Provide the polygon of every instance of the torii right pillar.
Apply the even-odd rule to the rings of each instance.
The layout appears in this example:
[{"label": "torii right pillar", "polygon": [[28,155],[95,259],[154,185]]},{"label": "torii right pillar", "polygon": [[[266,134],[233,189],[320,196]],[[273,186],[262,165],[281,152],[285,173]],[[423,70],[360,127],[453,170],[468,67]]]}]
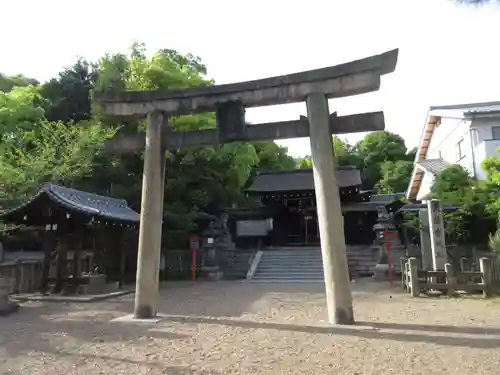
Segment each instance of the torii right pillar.
[{"label": "torii right pillar", "polygon": [[328,100],[324,93],[313,93],[307,97],[306,101],[310,130],[310,139],[315,189],[321,246],[329,323],[347,325],[354,324],[354,318],[346,250],[343,219],[341,208],[339,190],[335,172],[336,168],[332,137],[329,126],[329,115]]}]

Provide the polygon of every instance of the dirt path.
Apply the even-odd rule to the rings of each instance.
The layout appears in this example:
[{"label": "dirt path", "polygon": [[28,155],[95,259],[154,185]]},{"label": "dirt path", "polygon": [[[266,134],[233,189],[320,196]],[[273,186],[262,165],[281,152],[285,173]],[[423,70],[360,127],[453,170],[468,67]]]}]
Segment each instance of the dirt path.
[{"label": "dirt path", "polygon": [[97,374],[357,374],[438,374],[483,375],[500,374],[500,302],[471,299],[413,299],[395,289],[372,283],[353,283],[356,317],[360,327],[343,328],[329,327],[325,322],[324,296],[321,284],[255,284],[231,282],[193,284],[170,284],[162,293],[161,313],[168,314],[157,324],[146,325],[109,322],[114,318],[130,313],[133,305],[133,296],[91,304],[56,304],[26,303],[17,315],[0,319],[0,374],[52,375]]}]

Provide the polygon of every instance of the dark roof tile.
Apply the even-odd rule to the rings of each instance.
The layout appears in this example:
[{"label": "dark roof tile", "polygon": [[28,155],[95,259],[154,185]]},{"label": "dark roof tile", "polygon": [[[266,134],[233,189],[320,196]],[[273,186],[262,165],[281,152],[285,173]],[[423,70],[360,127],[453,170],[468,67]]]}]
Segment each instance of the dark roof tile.
[{"label": "dark roof tile", "polygon": [[[314,182],[312,169],[301,169],[282,171],[267,172],[261,173],[255,178],[252,184],[247,190],[249,192],[262,192],[299,191],[314,190]],[[361,185],[361,175],[359,170],[351,167],[342,167],[337,169],[336,173],[338,186],[341,188]]]},{"label": "dark roof tile", "polygon": [[51,201],[64,207],[71,212],[76,212],[114,220],[130,222],[140,222],[140,215],[129,207],[125,200],[103,196],[74,189],[51,184],[45,184],[34,197],[20,206],[6,212],[1,213],[0,217],[4,217],[8,222],[9,216],[14,215],[26,208],[33,202],[38,199],[45,194]]}]

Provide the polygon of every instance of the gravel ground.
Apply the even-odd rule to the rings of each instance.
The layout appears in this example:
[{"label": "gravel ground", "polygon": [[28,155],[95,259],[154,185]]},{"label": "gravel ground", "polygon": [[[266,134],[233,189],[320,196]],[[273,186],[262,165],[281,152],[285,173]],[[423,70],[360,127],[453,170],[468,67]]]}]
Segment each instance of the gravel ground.
[{"label": "gravel ground", "polygon": [[345,328],[329,327],[325,321],[326,312],[322,284],[264,284],[233,282],[193,283],[171,283],[162,290],[161,312],[166,314],[158,324],[146,324],[109,322],[114,318],[131,313],[133,305],[133,295],[91,304],[25,303],[16,315],[0,318],[0,374],[56,375],[93,374],[340,374],[425,374],[484,375],[500,373],[500,304],[498,300],[430,298],[413,299],[399,290],[380,283],[360,282],[353,284],[357,326]]}]

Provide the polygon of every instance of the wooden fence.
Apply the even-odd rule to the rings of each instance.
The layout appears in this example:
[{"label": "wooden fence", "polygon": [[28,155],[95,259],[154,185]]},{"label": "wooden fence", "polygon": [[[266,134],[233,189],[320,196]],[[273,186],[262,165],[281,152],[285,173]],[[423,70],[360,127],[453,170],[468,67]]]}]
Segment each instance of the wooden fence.
[{"label": "wooden fence", "polygon": [[[35,257],[28,255],[28,259],[23,259],[21,254],[9,254],[11,259],[7,258],[4,262],[0,262],[0,278],[8,280],[10,294],[29,293],[34,293],[40,289],[43,270],[43,253]],[[91,271],[92,263],[92,257],[91,252],[82,252],[78,262],[80,262],[79,269],[82,273],[87,273]],[[56,278],[56,260],[51,262],[49,278]],[[73,251],[68,252],[68,260],[67,265],[68,269],[68,273],[71,273],[73,261]]]},{"label": "wooden fence", "polygon": [[[33,252],[33,254],[7,254],[10,256],[5,261],[0,263],[0,278],[6,278],[9,282],[9,290],[11,294],[26,293],[33,293],[39,290],[43,269],[43,253],[39,252]],[[162,253],[162,265],[160,275],[160,280],[191,280],[192,276],[193,262],[192,252],[188,249],[183,250],[167,250]],[[228,264],[224,271],[230,271],[233,269],[242,274],[241,278],[244,278],[248,269],[251,258],[252,252],[238,251],[230,253],[235,255],[236,260],[241,260],[243,264],[239,265],[238,262]],[[92,252],[81,251],[79,259],[80,264],[79,269],[82,273],[90,272],[93,265]],[[136,272],[136,263],[135,261],[136,255],[129,255],[134,258],[126,272],[125,277],[125,281],[130,283],[135,282]],[[72,274],[73,266],[73,251],[68,251],[67,258],[67,274]],[[55,278],[56,274],[57,259],[51,263],[49,278]],[[196,258],[197,267],[196,273],[198,278],[202,272],[201,255]]]},{"label": "wooden fence", "polygon": [[483,257],[479,259],[479,271],[461,269],[457,272],[450,263],[446,263],[444,271],[427,271],[419,270],[417,259],[413,257],[403,262],[402,283],[403,289],[409,293],[414,297],[418,297],[421,293],[440,292],[449,295],[454,295],[461,292],[470,293],[481,292],[485,298],[492,295],[494,290],[494,283],[493,274],[497,271],[493,268],[496,267],[497,263],[493,264],[492,258]]},{"label": "wooden fence", "polygon": [[[491,277],[491,281],[492,285],[496,288],[500,288],[500,261],[496,254],[490,253],[482,253],[482,257],[488,258],[490,262]],[[474,260],[469,258],[460,258],[460,269],[463,271],[480,271],[479,264],[479,258]]]}]

